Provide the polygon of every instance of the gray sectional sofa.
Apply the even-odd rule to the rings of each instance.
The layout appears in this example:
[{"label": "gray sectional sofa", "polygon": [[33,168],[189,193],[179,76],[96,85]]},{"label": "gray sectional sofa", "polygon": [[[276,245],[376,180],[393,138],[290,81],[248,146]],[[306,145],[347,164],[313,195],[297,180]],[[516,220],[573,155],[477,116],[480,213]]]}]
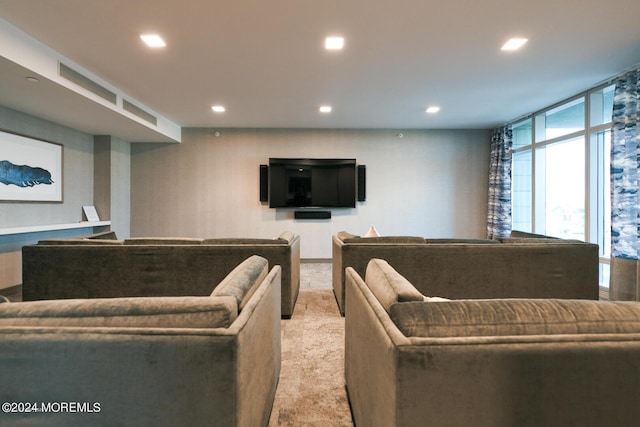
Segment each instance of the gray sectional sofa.
[{"label": "gray sectional sofa", "polygon": [[223,238],[211,239],[189,238],[134,238],[118,240],[114,232],[106,232],[79,238],[42,240],[35,244],[22,247],[23,283],[23,301],[47,299],[127,297],[150,296],[201,296],[210,294],[212,287],[242,261],[253,254],[267,258],[270,266],[280,265],[282,270],[281,308],[283,318],[291,318],[299,292],[300,278],[300,237],[290,232],[284,232],[275,239],[241,238]]},{"label": "gray sectional sofa", "polygon": [[353,267],[346,268],[345,379],[355,423],[359,426],[509,427],[570,426],[592,427],[637,425],[640,415],[637,397],[640,390],[640,304],[633,302],[607,302],[583,300],[537,299],[503,299],[435,301],[415,288],[385,261],[371,260],[363,279]]},{"label": "gray sectional sofa", "polygon": [[370,238],[355,236],[344,231],[332,236],[333,288],[341,314],[345,313],[345,267],[353,267],[359,275],[364,275],[367,264],[372,258],[381,258],[389,262],[419,290],[432,292],[440,296],[451,298],[540,298],[599,299],[598,245],[572,240],[564,240],[514,231],[511,237],[498,240],[470,239],[426,239],[421,237],[403,236],[374,237]]},{"label": "gray sectional sofa", "polygon": [[0,415],[0,425],[50,426],[193,426],[267,426],[275,395],[281,364],[280,293],[281,267],[275,265],[269,270],[266,258],[252,256],[233,269],[218,285],[212,284],[209,297],[152,297],[41,301],[0,304],[0,401],[6,403]]}]

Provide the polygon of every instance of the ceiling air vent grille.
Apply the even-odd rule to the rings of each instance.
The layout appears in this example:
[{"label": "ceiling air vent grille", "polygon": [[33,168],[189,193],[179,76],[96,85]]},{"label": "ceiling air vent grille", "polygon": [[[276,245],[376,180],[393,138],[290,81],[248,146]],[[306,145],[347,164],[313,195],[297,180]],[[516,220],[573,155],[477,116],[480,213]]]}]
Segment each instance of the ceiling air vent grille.
[{"label": "ceiling air vent grille", "polygon": [[98,96],[115,105],[117,102],[117,94],[109,90],[69,67],[62,63],[59,63],[59,75],[64,78],[74,83]]},{"label": "ceiling air vent grille", "polygon": [[123,99],[123,109],[152,124],[157,126],[157,117],[147,112],[128,101]]}]

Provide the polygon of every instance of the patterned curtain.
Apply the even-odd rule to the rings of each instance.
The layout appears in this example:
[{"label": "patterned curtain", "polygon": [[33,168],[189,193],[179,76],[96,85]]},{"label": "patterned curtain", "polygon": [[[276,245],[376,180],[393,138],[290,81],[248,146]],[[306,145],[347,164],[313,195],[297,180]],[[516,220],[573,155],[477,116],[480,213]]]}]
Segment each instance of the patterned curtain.
[{"label": "patterned curtain", "polygon": [[487,234],[488,238],[508,237],[511,231],[511,183],[512,161],[512,126],[509,124],[493,130],[491,137],[491,147],[489,177],[489,188]]},{"label": "patterned curtain", "polygon": [[639,253],[640,218],[639,178],[640,162],[640,130],[638,112],[640,108],[640,70],[634,70],[617,77],[614,98],[612,132],[611,179],[611,201],[612,207],[611,229],[612,235],[610,289],[611,299],[632,300],[640,300],[639,274],[640,270]]}]

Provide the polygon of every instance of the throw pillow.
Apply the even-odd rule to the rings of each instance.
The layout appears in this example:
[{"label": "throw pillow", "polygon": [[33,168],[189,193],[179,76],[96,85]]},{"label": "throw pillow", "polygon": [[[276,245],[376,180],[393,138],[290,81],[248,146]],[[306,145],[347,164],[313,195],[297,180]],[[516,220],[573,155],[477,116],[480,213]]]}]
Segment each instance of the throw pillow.
[{"label": "throw pillow", "polygon": [[441,297],[436,297],[438,296],[432,297],[424,296],[424,301],[427,302],[440,302],[451,301],[450,299]]},{"label": "throw pillow", "polygon": [[381,236],[375,227],[376,226],[371,225],[369,229],[365,235],[363,236],[367,238],[374,237],[381,237]]}]

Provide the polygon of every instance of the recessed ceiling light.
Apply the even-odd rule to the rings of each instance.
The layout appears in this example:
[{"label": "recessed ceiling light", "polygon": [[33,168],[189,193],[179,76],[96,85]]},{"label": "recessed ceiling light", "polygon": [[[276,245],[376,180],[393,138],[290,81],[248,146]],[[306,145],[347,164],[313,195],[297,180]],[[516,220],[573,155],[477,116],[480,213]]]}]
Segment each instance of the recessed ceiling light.
[{"label": "recessed ceiling light", "polygon": [[213,111],[217,113],[221,113],[226,111],[225,107],[221,105],[215,105],[211,107]]},{"label": "recessed ceiling light", "polygon": [[510,38],[501,48],[501,50],[510,51],[512,51],[520,49],[528,40],[527,38]]},{"label": "recessed ceiling light", "polygon": [[344,45],[344,38],[342,37],[335,37],[331,36],[333,37],[327,37],[325,40],[325,48],[329,50],[339,50],[343,49]]},{"label": "recessed ceiling light", "polygon": [[330,113],[332,111],[332,107],[330,106],[326,106],[326,105],[324,106],[320,106],[319,111],[322,113]]},{"label": "recessed ceiling light", "polygon": [[140,37],[144,42],[146,44],[150,47],[157,48],[166,46],[166,44],[162,38],[159,35],[155,34],[145,34],[140,36]]},{"label": "recessed ceiling light", "polygon": [[426,113],[433,114],[439,112],[440,108],[441,107],[435,106],[430,106],[426,108]]}]

